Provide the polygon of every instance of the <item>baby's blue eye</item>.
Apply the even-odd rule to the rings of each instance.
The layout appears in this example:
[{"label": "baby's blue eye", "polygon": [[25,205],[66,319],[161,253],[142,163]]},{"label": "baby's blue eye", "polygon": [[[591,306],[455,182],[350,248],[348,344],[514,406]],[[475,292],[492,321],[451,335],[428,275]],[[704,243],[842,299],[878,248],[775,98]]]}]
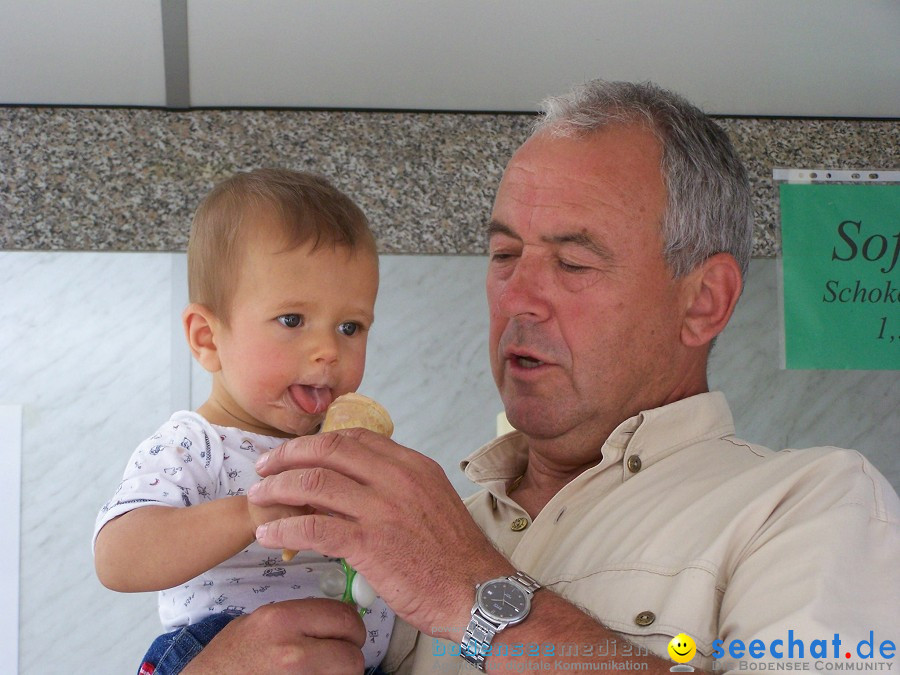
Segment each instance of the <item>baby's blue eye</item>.
[{"label": "baby's blue eye", "polygon": [[352,336],[358,331],[359,327],[358,323],[352,322],[344,322],[338,326],[338,332],[344,335],[348,336]]},{"label": "baby's blue eye", "polygon": [[277,316],[276,320],[286,327],[290,328],[294,328],[302,325],[303,321],[303,316],[296,314],[286,314],[286,315]]}]

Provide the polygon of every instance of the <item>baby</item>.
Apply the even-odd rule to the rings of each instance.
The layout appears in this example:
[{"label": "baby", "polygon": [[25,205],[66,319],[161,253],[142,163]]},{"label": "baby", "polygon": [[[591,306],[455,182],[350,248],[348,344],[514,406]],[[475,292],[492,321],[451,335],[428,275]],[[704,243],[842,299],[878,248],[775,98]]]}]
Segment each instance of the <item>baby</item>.
[{"label": "baby", "polygon": [[[157,638],[146,655],[140,673],[175,674],[234,617],[275,601],[321,595],[318,577],[341,562],[305,551],[288,562],[254,542],[255,527],[270,520],[310,512],[302,508],[253,506],[245,496],[257,477],[254,466],[259,456],[293,437],[316,433],[331,401],[345,393],[355,391],[363,377],[368,331],[373,321],[378,279],[376,243],[363,213],[351,200],[321,177],[289,170],[267,169],[237,174],[216,186],[201,204],[194,218],[188,250],[189,306],[183,311],[183,325],[193,356],[212,376],[212,393],[196,412],[178,411],[134,451],[118,489],[99,514],[94,533],[95,568],[100,581],[110,589],[126,592],[159,590],[159,613],[167,634]],[[377,667],[386,649],[395,617],[379,598],[364,615],[368,638],[364,650],[367,669]]]}]

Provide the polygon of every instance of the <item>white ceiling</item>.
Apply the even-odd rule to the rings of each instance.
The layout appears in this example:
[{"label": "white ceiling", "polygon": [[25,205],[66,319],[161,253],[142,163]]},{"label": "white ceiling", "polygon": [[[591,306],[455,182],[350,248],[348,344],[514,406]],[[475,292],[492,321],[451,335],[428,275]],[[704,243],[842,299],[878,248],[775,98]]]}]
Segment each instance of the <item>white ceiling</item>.
[{"label": "white ceiling", "polygon": [[163,40],[163,11],[187,2],[188,59],[176,64],[169,49],[169,83],[178,83],[180,66],[190,105],[198,107],[300,107],[504,111],[532,111],[542,97],[590,78],[652,80],[682,93],[708,111],[717,114],[862,117],[900,117],[900,0],[174,0],[0,0],[0,104],[163,106],[167,105],[166,51]]}]

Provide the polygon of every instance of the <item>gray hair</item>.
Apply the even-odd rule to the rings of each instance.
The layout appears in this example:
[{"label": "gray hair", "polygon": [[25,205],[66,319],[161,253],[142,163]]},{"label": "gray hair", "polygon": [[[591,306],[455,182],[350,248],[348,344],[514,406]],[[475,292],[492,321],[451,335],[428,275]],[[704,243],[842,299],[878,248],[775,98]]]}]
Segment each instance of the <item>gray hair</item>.
[{"label": "gray hair", "polygon": [[560,136],[582,136],[609,125],[636,123],[646,125],[662,143],[661,169],[667,190],[667,207],[663,218],[664,256],[676,277],[684,276],[697,265],[716,253],[725,252],[733,254],[746,278],[752,246],[752,204],[747,172],[724,131],[699,109],[678,95],[650,83],[612,82],[593,80],[562,96],[549,98],[542,102],[543,114],[535,124],[535,132],[545,130]]}]

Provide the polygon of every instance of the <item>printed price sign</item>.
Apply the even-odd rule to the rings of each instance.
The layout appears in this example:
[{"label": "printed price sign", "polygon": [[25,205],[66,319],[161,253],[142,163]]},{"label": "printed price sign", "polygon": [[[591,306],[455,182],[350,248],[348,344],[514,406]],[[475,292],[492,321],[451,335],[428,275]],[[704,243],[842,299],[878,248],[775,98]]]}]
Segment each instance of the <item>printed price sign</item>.
[{"label": "printed price sign", "polygon": [[784,323],[785,365],[787,369],[859,369],[900,370],[900,184],[798,184],[784,183],[779,186],[782,233],[782,268]]}]

